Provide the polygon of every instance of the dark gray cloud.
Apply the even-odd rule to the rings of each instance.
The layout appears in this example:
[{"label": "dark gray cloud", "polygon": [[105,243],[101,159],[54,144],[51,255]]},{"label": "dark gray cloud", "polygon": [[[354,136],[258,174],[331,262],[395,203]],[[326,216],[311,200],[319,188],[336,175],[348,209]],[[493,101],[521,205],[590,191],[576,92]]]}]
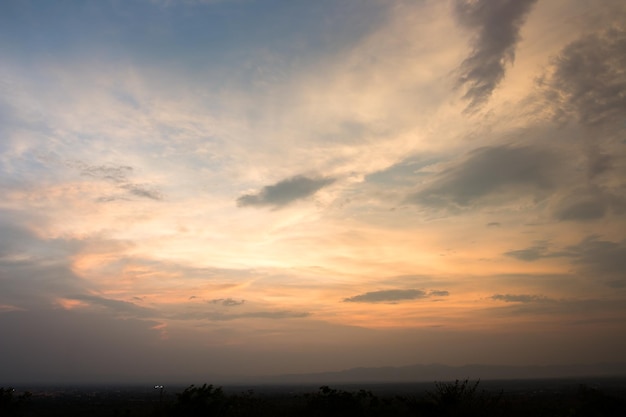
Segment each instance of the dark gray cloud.
[{"label": "dark gray cloud", "polygon": [[604,196],[598,193],[573,193],[562,200],[559,204],[558,208],[555,210],[554,217],[560,220],[588,221],[603,218],[608,211],[609,205]]},{"label": "dark gray cloud", "polygon": [[393,302],[426,298],[428,295],[425,291],[414,289],[394,289],[392,290],[384,290],[369,292],[344,299],[343,302],[362,302],[366,303],[387,302]]},{"label": "dark gray cloud", "polygon": [[551,301],[546,297],[538,295],[518,294],[496,294],[491,297],[494,300],[508,302],[527,303],[536,302],[540,302]]},{"label": "dark gray cloud", "polygon": [[622,287],[626,286],[626,241],[617,242],[601,240],[596,236],[590,236],[576,245],[571,246],[567,248],[571,255],[574,265],[578,266],[579,270],[590,278],[596,279],[614,287]]},{"label": "dark gray cloud", "polygon": [[59,308],[9,312],[0,314],[0,332],[2,339],[0,350],[0,369],[4,370],[1,377],[24,382],[71,383],[91,382],[111,378],[108,382],[136,380],[138,375],[147,373],[150,380],[163,363],[163,346],[159,331],[153,329],[157,322],[130,318],[117,319],[105,313],[92,311],[67,311]]},{"label": "dark gray cloud", "polygon": [[594,327],[600,323],[625,323],[626,299],[591,298],[555,299],[534,295],[502,295],[498,294],[490,298],[504,303],[486,310],[490,316],[521,317],[540,317],[547,322],[554,320],[559,322],[559,326],[589,324]]},{"label": "dark gray cloud", "polygon": [[210,303],[215,304],[220,304],[220,305],[228,307],[241,305],[245,303],[245,300],[237,300],[230,298],[219,298],[221,299],[216,299],[210,300]]},{"label": "dark gray cloud", "polygon": [[449,296],[449,291],[443,290],[432,290],[434,291],[430,291],[429,296],[439,296],[437,297],[444,296]]},{"label": "dark gray cloud", "polygon": [[546,245],[538,245],[527,248],[518,250],[514,250],[503,253],[506,255],[520,260],[527,261],[532,261],[543,258],[548,257],[548,249]]},{"label": "dark gray cloud", "polygon": [[80,295],[72,295],[65,298],[86,302],[94,306],[100,306],[118,315],[135,317],[136,318],[145,318],[158,316],[154,310],[139,306],[131,302],[106,298],[98,296],[86,294],[82,294]]},{"label": "dark gray cloud", "polygon": [[552,189],[554,172],[557,159],[552,153],[547,150],[528,146],[497,146],[480,148],[473,151],[460,163],[438,174],[434,181],[425,188],[409,196],[406,201],[415,204],[443,207],[451,205],[467,206],[479,198],[495,193],[505,194],[509,192],[518,192],[525,188],[535,191]]},{"label": "dark gray cloud", "polygon": [[615,122],[622,124],[626,113],[626,71],[626,32],[623,28],[614,27],[599,33],[589,34],[567,45],[555,59],[551,74],[539,80],[540,85],[544,88],[547,99],[552,107],[556,119],[564,121],[572,117],[585,126],[597,126]]},{"label": "dark gray cloud", "polygon": [[24,227],[19,226],[20,220],[18,214],[0,210],[0,304],[11,305],[18,307],[30,308],[34,306],[51,305],[55,299],[70,293],[80,293],[88,290],[89,284],[75,275],[71,268],[70,259],[81,249],[81,243],[74,240],[60,239],[46,239],[40,238]]},{"label": "dark gray cloud", "polygon": [[564,221],[589,221],[603,218],[610,213],[619,214],[626,212],[626,198],[610,191],[599,187],[589,187],[581,189],[576,189],[559,201],[553,214],[556,219]]},{"label": "dark gray cloud", "polygon": [[496,228],[501,226],[501,223],[497,222],[490,222],[485,226],[490,227],[496,227]]},{"label": "dark gray cloud", "polygon": [[598,176],[607,172],[614,166],[614,161],[612,156],[606,153],[601,151],[598,147],[590,147],[587,152],[588,166],[588,179],[592,180]]},{"label": "dark gray cloud", "polygon": [[[590,221],[626,212],[626,194],[621,183],[618,187],[610,178],[623,177],[623,138],[626,131],[625,117],[626,111],[626,50],[626,28],[622,25],[624,14],[612,17],[618,25],[604,24],[608,29],[586,34],[564,47],[538,82],[545,99],[546,107],[556,121],[562,124],[573,121],[584,128],[581,132],[587,164],[588,190],[576,190],[562,200],[554,213],[556,219],[568,221]],[[603,184],[603,189],[597,186]]]},{"label": "dark gray cloud", "polygon": [[332,178],[311,178],[300,175],[283,180],[273,185],[266,186],[259,192],[255,194],[247,194],[242,196],[237,199],[237,205],[241,207],[252,206],[274,206],[278,207],[287,205],[297,200],[305,198],[314,194],[322,188],[331,184],[336,180]]},{"label": "dark gray cloud", "polygon": [[616,287],[626,286],[626,241],[616,242],[604,240],[600,240],[598,236],[589,236],[576,245],[568,246],[559,251],[551,251],[547,244],[539,244],[528,248],[506,252],[505,255],[526,261],[535,261],[540,259],[557,257],[568,258],[574,267],[581,273],[591,279],[597,280],[611,286]]},{"label": "dark gray cloud", "polygon": [[475,32],[472,42],[472,52],[462,63],[459,69],[458,85],[466,89],[464,98],[469,101],[468,110],[474,109],[488,100],[494,90],[504,77],[507,64],[513,63],[515,56],[515,48],[520,38],[519,33],[526,16],[536,0],[457,0],[454,7],[456,16],[460,24]]}]

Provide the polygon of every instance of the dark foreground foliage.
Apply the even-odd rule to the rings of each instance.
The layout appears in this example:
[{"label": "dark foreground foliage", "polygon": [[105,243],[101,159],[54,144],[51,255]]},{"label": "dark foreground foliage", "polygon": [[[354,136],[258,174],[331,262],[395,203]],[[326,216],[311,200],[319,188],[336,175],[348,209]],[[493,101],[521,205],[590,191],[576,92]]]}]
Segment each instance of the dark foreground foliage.
[{"label": "dark foreground foliage", "polygon": [[15,396],[15,391],[12,387],[4,388],[0,387],[0,416],[8,415],[11,416],[13,415],[18,416],[20,415],[28,401],[31,396],[31,392],[25,392]]},{"label": "dark foreground foliage", "polygon": [[226,394],[221,387],[205,384],[201,386],[192,385],[173,396],[163,397],[163,391],[157,396],[147,394],[142,398],[133,398],[110,394],[106,396],[89,395],[61,396],[53,398],[40,398],[27,392],[16,394],[12,388],[0,388],[0,416],[92,416],[197,417],[201,416],[244,417],[287,416],[310,417],[322,416],[363,417],[500,416],[513,417],[520,416],[609,417],[626,415],[626,392],[607,393],[585,385],[566,391],[542,392],[532,391],[509,393],[479,390],[479,381],[458,380],[453,382],[436,382],[433,390],[415,395],[390,395],[378,396],[367,390],[350,391],[323,386],[316,391],[302,394],[280,394],[264,395],[249,391],[236,394]]}]

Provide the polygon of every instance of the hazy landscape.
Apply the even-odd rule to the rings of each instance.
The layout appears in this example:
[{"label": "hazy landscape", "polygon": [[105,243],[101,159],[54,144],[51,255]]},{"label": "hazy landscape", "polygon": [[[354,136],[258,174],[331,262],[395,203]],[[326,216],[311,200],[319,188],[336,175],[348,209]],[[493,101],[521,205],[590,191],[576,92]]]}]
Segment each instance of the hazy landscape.
[{"label": "hazy landscape", "polygon": [[45,386],[19,387],[8,394],[6,389],[1,389],[0,412],[5,416],[216,416],[448,416],[525,416],[529,415],[562,416],[622,416],[626,409],[626,377],[580,377],[572,378],[480,380],[460,380],[440,382],[387,383],[359,383],[316,386],[312,384],[257,384],[166,386],[119,385]]}]

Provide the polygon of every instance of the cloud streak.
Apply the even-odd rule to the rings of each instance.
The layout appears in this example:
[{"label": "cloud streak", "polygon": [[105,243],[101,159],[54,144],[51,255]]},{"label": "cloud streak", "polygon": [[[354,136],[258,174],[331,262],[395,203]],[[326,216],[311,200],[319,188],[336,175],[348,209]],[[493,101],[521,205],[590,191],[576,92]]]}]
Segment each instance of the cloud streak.
[{"label": "cloud streak", "polygon": [[245,303],[245,300],[237,300],[230,298],[219,298],[221,299],[216,299],[210,300],[211,305],[212,304],[218,304],[226,307],[230,307],[242,305]]},{"label": "cloud streak", "polygon": [[527,303],[540,302],[551,301],[546,297],[538,295],[518,294],[495,294],[490,298],[497,301],[503,301],[509,303]]},{"label": "cloud streak", "polygon": [[281,181],[275,184],[263,187],[263,189],[257,193],[243,195],[237,199],[237,205],[241,207],[261,207],[265,206],[282,207],[301,199],[306,198],[314,194],[321,189],[333,183],[336,180],[332,178],[313,178],[299,175]]},{"label": "cloud streak", "polygon": [[124,301],[86,294],[82,294],[80,295],[75,295],[67,297],[68,299],[87,302],[91,305],[103,307],[108,310],[118,315],[123,315],[138,318],[145,318],[158,316],[158,313],[154,310],[139,306],[132,302]]},{"label": "cloud streak", "polygon": [[382,290],[369,292],[350,297],[344,299],[343,302],[356,303],[394,303],[402,301],[422,299],[434,296],[440,297],[449,295],[449,291],[438,290],[434,290],[429,293],[421,290],[413,289],[392,289],[390,290]]},{"label": "cloud streak", "polygon": [[456,0],[454,6],[457,20],[465,27],[475,32],[472,44],[472,52],[462,63],[459,69],[460,74],[457,82],[458,86],[466,88],[464,98],[469,101],[467,110],[475,110],[489,99],[493,91],[504,78],[507,64],[512,64],[515,58],[515,49],[518,42],[520,29],[528,13],[536,0]]},{"label": "cloud streak", "polygon": [[409,196],[407,202],[415,204],[442,208],[456,206],[467,207],[477,200],[494,194],[505,195],[527,191],[536,192],[550,189],[553,185],[553,173],[557,159],[551,152],[541,148],[528,146],[496,146],[479,148],[469,153],[464,160],[438,174],[431,183],[421,190]]},{"label": "cloud streak", "polygon": [[620,27],[613,27],[604,31],[586,35],[567,45],[555,59],[550,73],[539,79],[539,85],[543,87],[547,98],[553,109],[555,119],[563,121],[573,118],[586,127],[594,127],[623,121],[623,115],[626,111],[626,98],[623,93],[626,89],[626,76],[623,69],[626,65],[626,30]]},{"label": "cloud streak", "polygon": [[[118,189],[126,191],[131,196],[158,201],[163,200],[163,193],[156,187],[149,184],[142,184],[131,181],[129,177],[134,173],[133,167],[126,165],[107,164],[99,165],[90,165],[80,161],[72,161],[67,163],[70,167],[77,168],[82,176],[113,183]],[[102,196],[97,201],[103,202],[128,199],[122,196]]]}]

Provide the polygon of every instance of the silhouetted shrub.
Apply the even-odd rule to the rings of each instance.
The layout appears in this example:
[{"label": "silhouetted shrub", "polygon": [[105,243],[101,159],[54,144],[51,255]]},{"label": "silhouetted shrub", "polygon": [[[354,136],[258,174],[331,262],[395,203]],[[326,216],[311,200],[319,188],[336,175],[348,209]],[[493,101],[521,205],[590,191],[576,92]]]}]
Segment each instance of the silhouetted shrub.
[{"label": "silhouetted shrub", "polygon": [[622,416],[626,415],[626,405],[623,400],[606,394],[597,389],[584,385],[580,385],[576,397],[577,406],[571,414],[575,416],[604,417]]},{"label": "silhouetted shrub", "polygon": [[266,417],[278,415],[280,411],[277,407],[277,404],[268,401],[255,395],[253,391],[251,390],[243,393],[228,396],[226,404],[224,408],[224,416],[233,417]]},{"label": "silhouetted shrub", "polygon": [[195,385],[191,385],[181,393],[177,395],[177,399],[172,408],[172,415],[188,417],[205,416],[218,416],[224,407],[226,399],[220,386],[214,389],[213,385],[204,384],[200,387],[196,387]]},{"label": "silhouetted shrub", "polygon": [[435,382],[435,392],[427,392],[427,397],[431,400],[435,407],[427,411],[435,415],[452,416],[490,416],[499,415],[503,409],[502,398],[502,394],[494,396],[487,393],[485,391],[477,392],[480,379],[473,383],[466,379],[464,380],[457,380],[453,383]]},{"label": "silhouetted shrub", "polygon": [[371,412],[376,409],[378,402],[378,398],[373,395],[370,391],[363,390],[353,393],[347,391],[334,389],[327,386],[321,386],[316,394],[307,394],[307,415],[316,416],[365,416],[367,412]]},{"label": "silhouetted shrub", "polygon": [[0,387],[0,416],[19,416],[23,410],[24,405],[27,403],[31,396],[31,392],[25,392],[18,396],[15,396],[15,390],[11,387],[6,388]]}]

